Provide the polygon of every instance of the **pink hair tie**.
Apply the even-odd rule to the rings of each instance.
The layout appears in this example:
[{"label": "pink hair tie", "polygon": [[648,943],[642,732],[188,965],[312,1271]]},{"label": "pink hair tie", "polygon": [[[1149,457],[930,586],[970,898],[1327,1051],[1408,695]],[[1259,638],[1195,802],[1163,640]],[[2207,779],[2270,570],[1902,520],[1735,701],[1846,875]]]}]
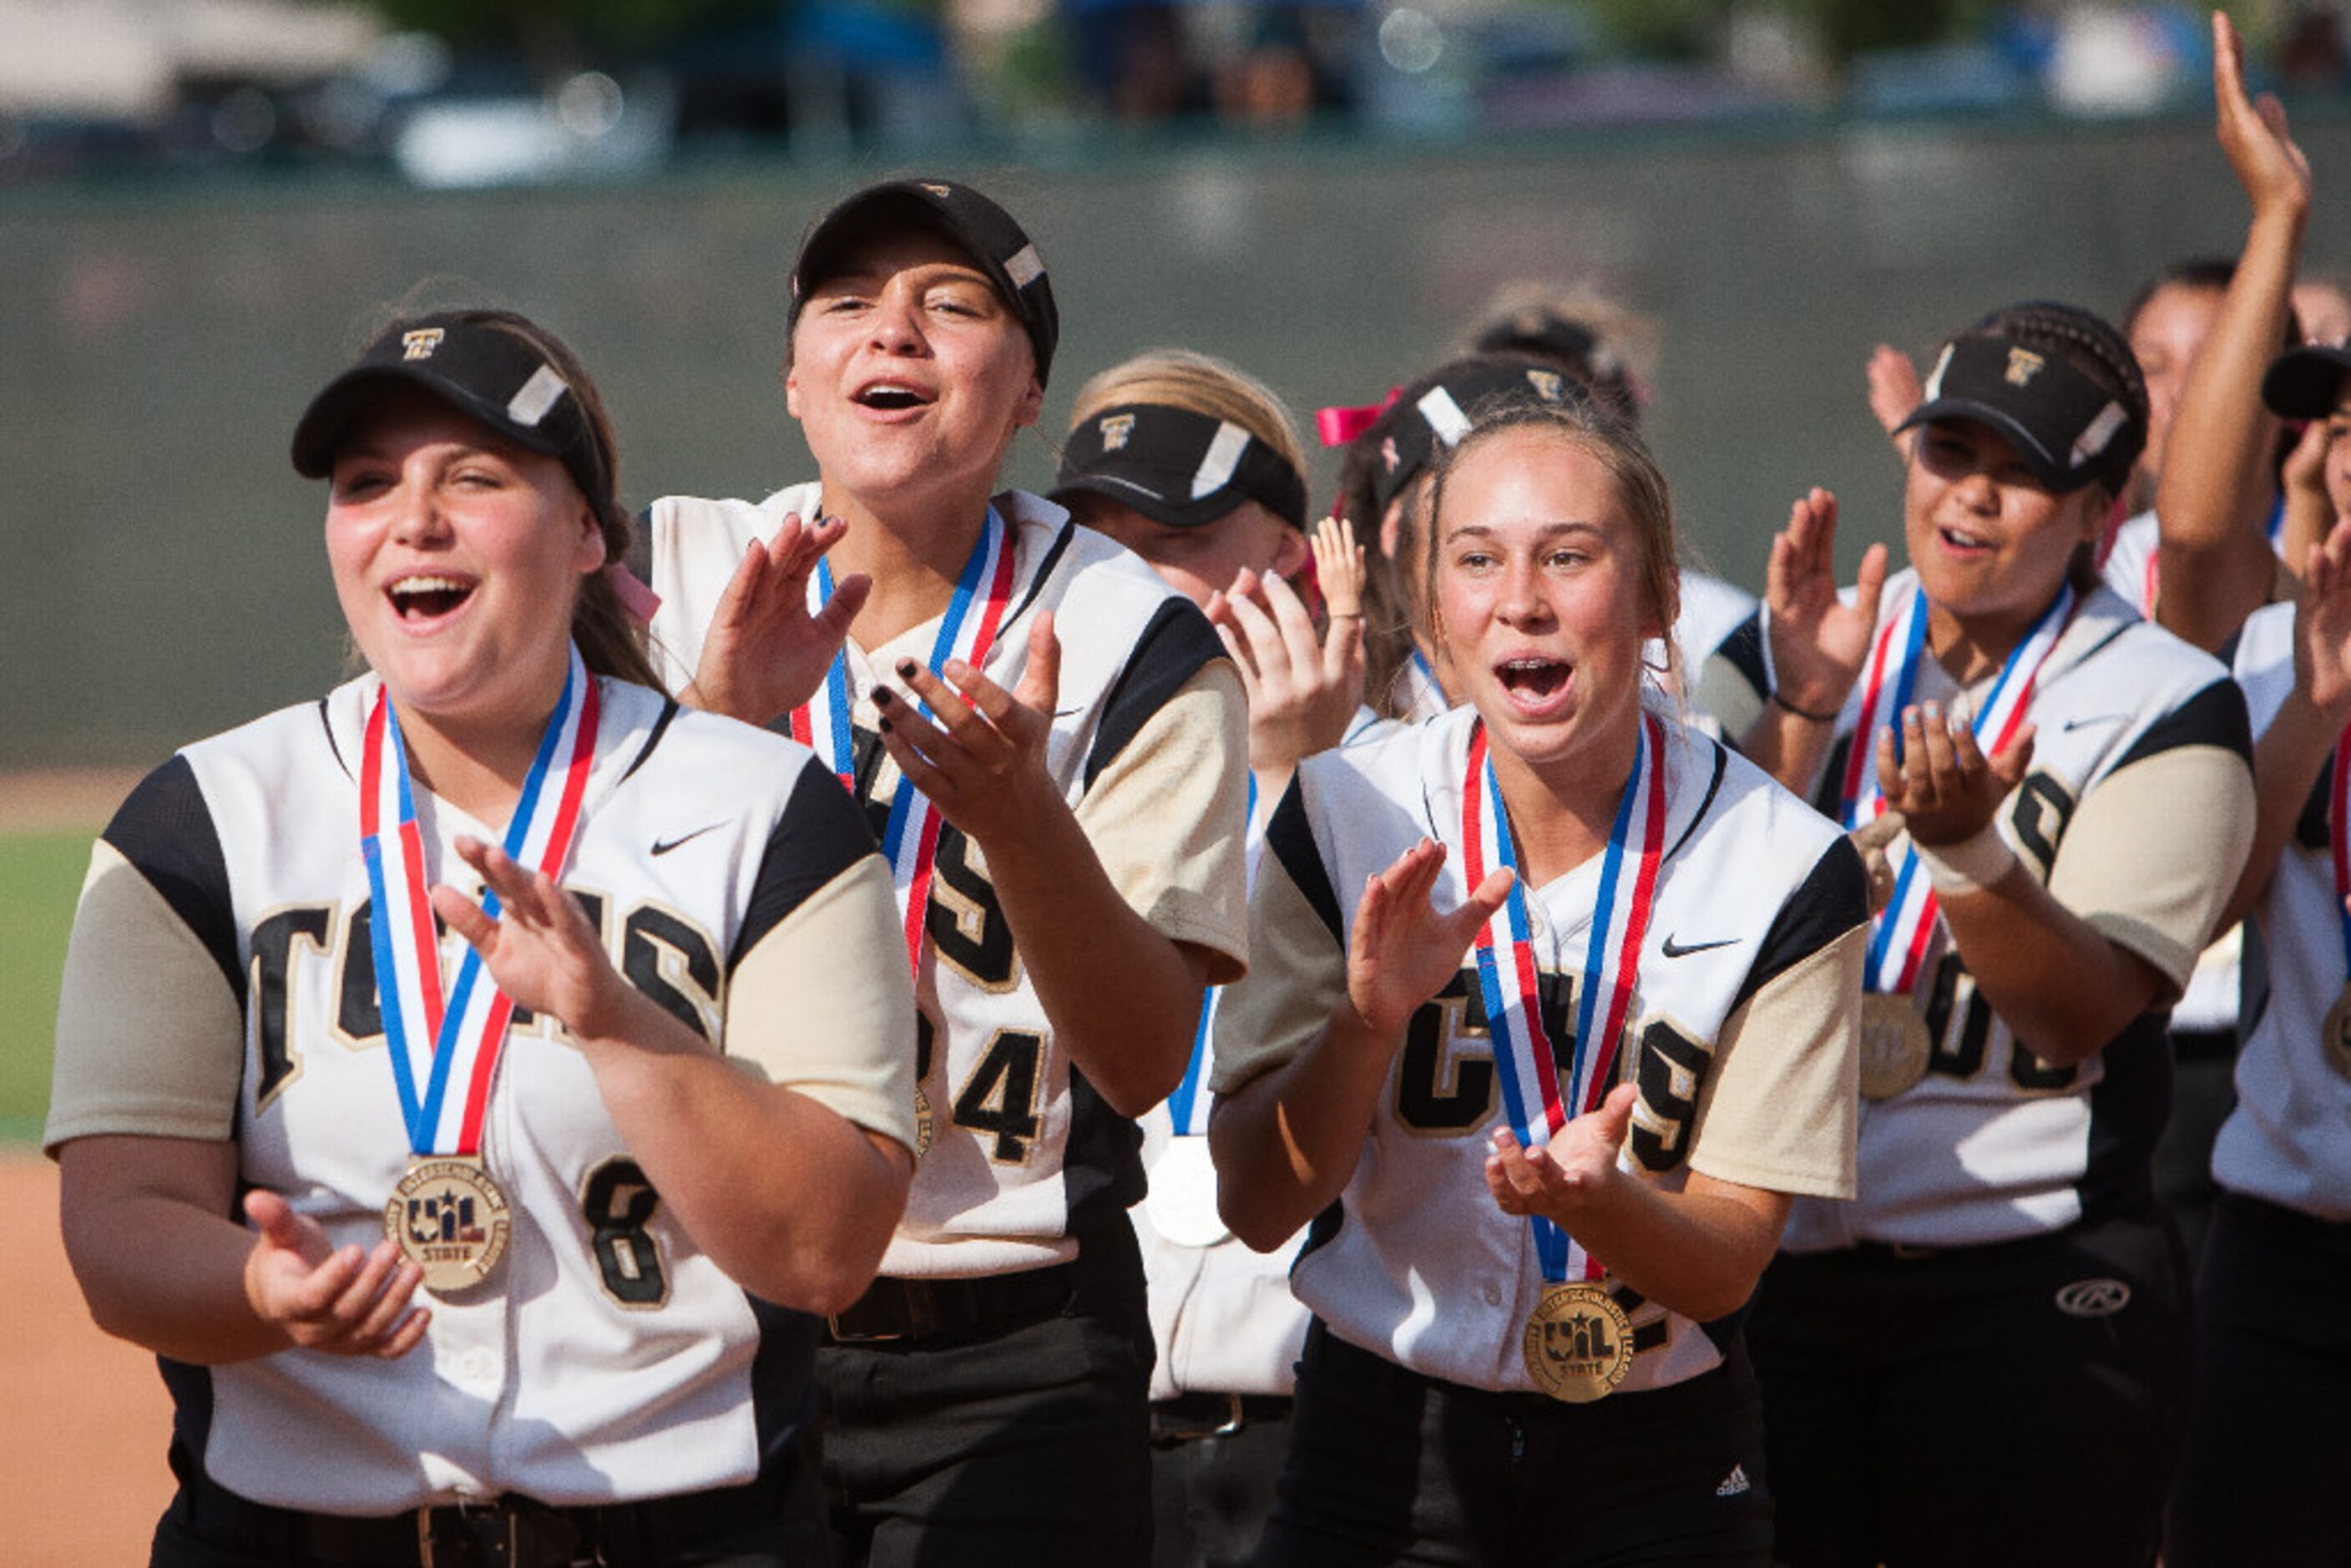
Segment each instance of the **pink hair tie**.
[{"label": "pink hair tie", "polygon": [[1384,399],[1376,404],[1353,407],[1334,406],[1319,409],[1315,416],[1316,427],[1321,444],[1326,448],[1348,445],[1394,403],[1403,392],[1401,387],[1392,386]]},{"label": "pink hair tie", "polygon": [[641,626],[648,626],[662,604],[661,597],[620,562],[610,562],[603,569],[603,576],[611,588],[623,611]]}]

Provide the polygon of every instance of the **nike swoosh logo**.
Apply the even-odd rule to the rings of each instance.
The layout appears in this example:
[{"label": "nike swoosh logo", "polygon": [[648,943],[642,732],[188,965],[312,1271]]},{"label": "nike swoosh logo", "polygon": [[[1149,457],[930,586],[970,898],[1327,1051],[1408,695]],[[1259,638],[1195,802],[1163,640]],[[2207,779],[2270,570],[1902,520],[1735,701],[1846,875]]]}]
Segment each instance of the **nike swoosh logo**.
[{"label": "nike swoosh logo", "polygon": [[653,856],[664,855],[689,841],[714,831],[726,824],[723,820],[672,840],[655,841],[651,852]]},{"label": "nike swoosh logo", "polygon": [[1683,945],[1679,945],[1674,936],[1669,936],[1661,946],[1663,956],[1672,958],[1737,945],[1740,939],[1729,938]]},{"label": "nike swoosh logo", "polygon": [[2061,727],[2061,731],[2068,733],[2079,728],[2094,725],[2107,725],[2124,723],[2129,718],[2130,715],[2118,713],[2070,718],[2064,721]]}]

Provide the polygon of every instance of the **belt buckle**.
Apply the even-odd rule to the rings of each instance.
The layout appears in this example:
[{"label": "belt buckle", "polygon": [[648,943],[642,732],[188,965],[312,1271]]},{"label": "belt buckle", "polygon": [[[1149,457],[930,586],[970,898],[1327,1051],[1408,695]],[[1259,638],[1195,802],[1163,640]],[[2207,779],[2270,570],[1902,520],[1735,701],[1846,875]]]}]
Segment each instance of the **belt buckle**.
[{"label": "belt buckle", "polygon": [[[1187,1442],[1208,1437],[1228,1437],[1239,1432],[1247,1424],[1243,1410],[1243,1396],[1237,1393],[1207,1396],[1224,1402],[1223,1420],[1213,1425],[1188,1425],[1164,1430],[1155,1429],[1153,1436],[1155,1441],[1169,1443]],[[1196,1393],[1192,1397],[1201,1397]]]},{"label": "belt buckle", "polygon": [[1892,1256],[1900,1260],[1917,1260],[1938,1255],[1943,1249],[1938,1246],[1910,1242],[1897,1241],[1887,1244]]},{"label": "belt buckle", "polygon": [[838,1343],[870,1343],[893,1342],[907,1337],[903,1332],[893,1331],[874,1332],[862,1332],[843,1329],[841,1316],[837,1314],[828,1316],[826,1322],[828,1332],[831,1339]]}]

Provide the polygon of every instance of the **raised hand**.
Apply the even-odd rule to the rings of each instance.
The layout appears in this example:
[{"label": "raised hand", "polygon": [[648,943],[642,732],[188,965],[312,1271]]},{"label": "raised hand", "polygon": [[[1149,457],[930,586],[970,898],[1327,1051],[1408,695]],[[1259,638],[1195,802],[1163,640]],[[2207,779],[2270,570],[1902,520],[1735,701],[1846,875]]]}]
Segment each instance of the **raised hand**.
[{"label": "raised hand", "polygon": [[912,658],[901,661],[893,673],[932,712],[926,719],[912,702],[885,685],[874,689],[883,743],[910,785],[922,792],[950,822],[994,855],[1040,822],[1040,812],[1067,806],[1046,768],[1046,752],[1058,691],[1060,650],[1050,612],[1040,612],[1029,634],[1028,661],[1016,690],[1009,693],[962,659],[950,660],[937,674]]},{"label": "raised hand", "polygon": [[244,1209],[256,1233],[245,1267],[246,1294],[256,1314],[284,1331],[296,1346],[326,1354],[392,1359],[406,1354],[423,1338],[431,1312],[410,1305],[423,1273],[419,1266],[405,1260],[389,1239],[366,1250],[356,1245],[332,1248],[318,1222],[295,1211],[278,1193],[258,1188],[245,1196]]},{"label": "raised hand", "polygon": [[2213,78],[2216,110],[2216,136],[2239,182],[2250,198],[2257,214],[2266,211],[2307,212],[2313,181],[2307,159],[2292,139],[2283,108],[2273,94],[2249,98],[2243,78],[2243,45],[2226,12],[2215,11],[2211,18],[2214,52]]},{"label": "raised hand", "polygon": [[1617,1084],[1599,1107],[1572,1120],[1543,1145],[1529,1150],[1507,1124],[1494,1128],[1484,1172],[1490,1195],[1505,1213],[1520,1217],[1539,1214],[1566,1226],[1576,1208],[1619,1175],[1617,1162],[1638,1092],[1635,1084]]},{"label": "raised hand", "polygon": [[846,531],[846,522],[835,517],[805,526],[798,514],[789,514],[770,540],[751,542],[716,606],[686,700],[698,707],[762,726],[806,702],[816,693],[871,590],[870,578],[855,573],[838,581],[822,610],[812,616],[808,610],[808,585],[820,559]]},{"label": "raised hand", "polygon": [[1991,823],[2002,800],[2022,781],[2032,754],[2034,727],[2026,723],[2005,749],[1988,759],[1980,750],[1971,724],[1943,713],[1939,704],[1911,705],[1902,715],[1902,742],[1899,762],[1891,726],[1879,733],[1876,762],[1887,810],[1900,812],[1914,843],[1929,850],[1967,841]]},{"label": "raised hand", "polygon": [[1437,911],[1429,897],[1447,857],[1443,847],[1425,838],[1382,872],[1367,877],[1350,935],[1347,967],[1349,1001],[1376,1037],[1395,1041],[1413,1014],[1452,979],[1479,929],[1504,905],[1514,874],[1504,868],[1491,872],[1461,906],[1448,914]]},{"label": "raised hand", "polygon": [[2294,660],[2297,686],[2321,714],[2338,723],[2351,716],[2351,520],[2337,524],[2321,545],[2312,547],[2306,556],[2304,595],[2297,608]]},{"label": "raised hand", "polygon": [[575,899],[545,874],[520,864],[497,846],[461,834],[453,847],[499,899],[501,912],[494,920],[478,903],[448,884],[435,884],[429,894],[435,913],[481,954],[484,965],[500,990],[520,1006],[562,1021],[576,1036],[593,1039],[607,1036],[616,1006],[628,988],[611,962],[599,934]]},{"label": "raised hand", "polygon": [[1924,401],[1922,384],[1915,365],[1904,351],[1883,342],[1874,349],[1865,369],[1869,404],[1875,417],[1895,443],[1897,453],[1907,458],[1907,435],[1896,435],[1896,429]]},{"label": "raised hand", "polygon": [[1871,544],[1861,561],[1855,594],[1849,604],[1840,598],[1834,570],[1835,497],[1817,486],[1792,505],[1788,526],[1773,538],[1767,566],[1766,601],[1775,686],[1771,695],[1785,707],[1809,716],[1835,715],[1863,668],[1877,622],[1879,601],[1888,568],[1885,546]]},{"label": "raised hand", "polygon": [[1364,548],[1356,541],[1351,519],[1325,517],[1317,523],[1309,541],[1316,564],[1316,580],[1324,601],[1327,619],[1333,622],[1362,614],[1362,591],[1366,573]]},{"label": "raised hand", "polygon": [[[1362,703],[1364,676],[1360,600],[1351,592],[1358,610],[1343,616],[1334,610],[1327,632],[1319,638],[1303,603],[1280,576],[1241,570],[1230,589],[1212,594],[1206,609],[1240,674],[1249,706],[1251,767],[1262,774],[1286,774],[1303,758],[1337,745]],[[1360,569],[1360,549],[1352,557]]]}]

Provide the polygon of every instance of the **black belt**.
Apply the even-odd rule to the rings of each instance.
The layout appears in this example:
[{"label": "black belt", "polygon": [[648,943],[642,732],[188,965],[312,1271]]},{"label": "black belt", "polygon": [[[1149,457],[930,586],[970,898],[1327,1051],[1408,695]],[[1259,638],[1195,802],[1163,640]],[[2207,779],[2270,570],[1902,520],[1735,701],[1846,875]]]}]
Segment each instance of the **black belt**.
[{"label": "black belt", "polygon": [[837,1343],[914,1341],[980,1333],[1051,1316],[1068,1306],[1076,1284],[1076,1265],[1072,1263],[1007,1274],[964,1278],[877,1277],[862,1298],[844,1312],[827,1320],[831,1340]]},{"label": "black belt", "polygon": [[200,1481],[181,1493],[183,1516],[199,1535],[260,1558],[294,1563],[427,1568],[565,1568],[579,1563],[657,1564],[721,1543],[738,1531],[778,1518],[784,1500],[779,1488],[761,1482],[634,1502],[564,1507],[514,1494],[464,1505],[428,1506],[389,1516],[347,1516],[284,1509],[254,1501],[208,1481]]},{"label": "black belt", "polygon": [[1166,1400],[1155,1401],[1151,1406],[1151,1440],[1164,1446],[1204,1437],[1232,1436],[1248,1427],[1288,1418],[1293,1403],[1290,1396],[1220,1393],[1189,1392]]}]

